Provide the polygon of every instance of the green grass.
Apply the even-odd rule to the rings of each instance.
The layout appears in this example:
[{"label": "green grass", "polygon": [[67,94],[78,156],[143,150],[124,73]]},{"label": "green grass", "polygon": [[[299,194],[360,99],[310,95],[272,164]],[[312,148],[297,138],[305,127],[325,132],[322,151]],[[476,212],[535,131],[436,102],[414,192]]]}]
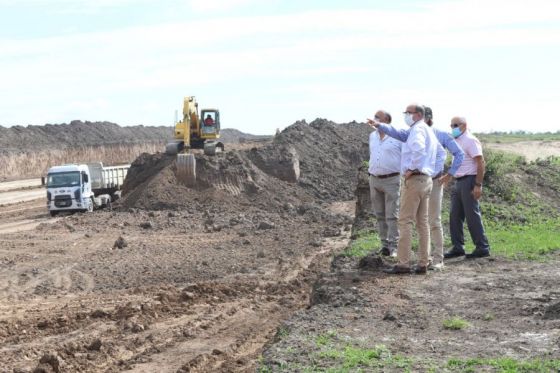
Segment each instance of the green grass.
[{"label": "green grass", "polygon": [[444,320],[443,323],[444,328],[451,330],[460,330],[468,328],[471,325],[467,321],[459,317],[452,317],[452,318]]},{"label": "green grass", "polygon": [[333,360],[337,366],[324,371],[327,372],[346,372],[371,371],[371,368],[381,368],[386,367],[399,368],[400,371],[406,372],[410,371],[412,360],[398,355],[394,355],[383,345],[377,345],[372,349],[358,347],[347,345],[342,350],[336,349],[331,349],[319,353],[319,357]]},{"label": "green grass", "polygon": [[522,141],[556,141],[560,140],[560,131],[553,133],[549,132],[545,133],[528,133],[521,131],[511,132],[507,133],[503,132],[483,133],[479,133],[475,134],[480,140],[485,142],[502,143],[512,143]]},{"label": "green grass", "polygon": [[331,330],[330,330],[325,333],[319,335],[315,338],[315,342],[317,346],[324,346],[332,342],[333,340],[336,336],[336,332]]},{"label": "green grass", "polygon": [[555,219],[545,220],[514,225],[490,224],[487,229],[487,234],[491,247],[493,253],[511,258],[535,260],[544,259],[551,253],[560,250],[560,217]]},{"label": "green grass", "polygon": [[449,359],[446,367],[452,371],[469,372],[478,372],[484,370],[481,368],[493,368],[495,372],[507,373],[536,372],[548,373],[549,372],[560,371],[560,360],[557,359],[549,360],[534,359],[530,360],[520,360],[509,358],[497,358],[493,359]]},{"label": "green grass", "polygon": [[380,240],[378,234],[374,232],[360,232],[356,235],[359,236],[342,252],[342,256],[358,258],[364,257],[372,252],[380,249]]}]

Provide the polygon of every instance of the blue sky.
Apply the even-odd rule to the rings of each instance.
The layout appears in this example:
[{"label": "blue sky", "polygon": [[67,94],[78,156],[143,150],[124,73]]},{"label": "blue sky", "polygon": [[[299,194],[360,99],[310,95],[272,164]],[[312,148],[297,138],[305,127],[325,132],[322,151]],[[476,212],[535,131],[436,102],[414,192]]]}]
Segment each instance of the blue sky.
[{"label": "blue sky", "polygon": [[470,127],[477,132],[526,130],[535,132],[560,130],[555,111],[560,105],[560,2],[548,0],[367,1],[193,0],[0,0],[0,125],[4,126],[69,122],[73,120],[109,121],[124,125],[172,125],[175,111],[181,109],[183,95],[195,95],[201,107],[219,107],[223,126],[255,134],[271,134],[301,119],[327,118],[336,122],[363,121],[381,107],[393,113],[395,120],[402,121],[401,111],[413,101],[433,107],[436,126],[447,130],[451,116],[458,115],[466,117]]}]

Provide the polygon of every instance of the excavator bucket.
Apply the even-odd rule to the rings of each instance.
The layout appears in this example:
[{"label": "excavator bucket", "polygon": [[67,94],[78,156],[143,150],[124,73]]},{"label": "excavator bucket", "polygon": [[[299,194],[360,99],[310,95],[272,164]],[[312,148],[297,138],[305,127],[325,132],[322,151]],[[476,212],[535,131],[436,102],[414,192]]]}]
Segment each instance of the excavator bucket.
[{"label": "excavator bucket", "polygon": [[186,153],[188,154],[177,154],[176,164],[177,172],[177,177],[180,182],[187,186],[191,187],[195,185],[196,181],[196,159],[194,154]]}]

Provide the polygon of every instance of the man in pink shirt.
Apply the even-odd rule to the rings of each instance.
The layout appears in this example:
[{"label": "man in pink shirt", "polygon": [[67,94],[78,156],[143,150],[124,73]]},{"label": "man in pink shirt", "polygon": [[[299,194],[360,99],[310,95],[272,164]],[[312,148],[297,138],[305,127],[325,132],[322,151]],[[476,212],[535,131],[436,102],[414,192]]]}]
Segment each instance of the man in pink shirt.
[{"label": "man in pink shirt", "polygon": [[465,255],[467,259],[486,257],[490,255],[490,247],[485,233],[479,204],[479,200],[482,194],[482,186],[485,170],[485,165],[480,141],[467,130],[467,123],[464,117],[454,117],[451,121],[452,134],[458,144],[464,152],[464,158],[455,175],[456,182],[451,192],[450,227],[450,234],[453,248],[443,256],[447,259],[465,256],[463,227],[465,220],[475,247],[474,252]]}]

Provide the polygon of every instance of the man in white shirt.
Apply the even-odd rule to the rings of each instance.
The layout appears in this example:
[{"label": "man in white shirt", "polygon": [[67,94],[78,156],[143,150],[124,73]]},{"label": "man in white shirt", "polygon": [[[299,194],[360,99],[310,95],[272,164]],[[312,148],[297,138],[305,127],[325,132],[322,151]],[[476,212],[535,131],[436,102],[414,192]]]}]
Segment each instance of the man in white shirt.
[{"label": "man in white shirt", "polygon": [[[400,175],[401,152],[402,144],[401,142],[388,136],[381,131],[377,130],[372,132],[369,136],[369,147],[370,151],[369,168],[369,178],[370,194],[372,205],[377,221],[377,226],[382,245],[381,254],[387,256],[396,256],[399,236],[397,223],[399,214],[399,205],[401,180]],[[391,124],[391,115],[385,111],[381,110],[375,114],[375,120],[381,123]]]},{"label": "man in white shirt", "polygon": [[[410,104],[405,111],[405,121],[411,128],[407,139],[402,148],[400,172],[404,179],[398,223],[400,235],[397,252],[398,264],[384,272],[391,274],[405,274],[411,272],[410,261],[412,234],[412,228],[415,221],[419,239],[418,262],[414,270],[415,274],[425,274],[427,270],[430,242],[430,233],[428,219],[428,212],[429,198],[432,187],[432,177],[436,176],[435,166],[436,162],[438,141],[434,133],[424,121],[424,107],[417,104]],[[381,123],[377,121],[367,121],[377,128]]]},{"label": "man in white shirt", "polygon": [[[464,152],[464,158],[455,175],[456,182],[451,192],[450,227],[450,234],[453,248],[443,256],[447,259],[464,256],[468,259],[473,259],[490,256],[490,247],[485,233],[479,204],[479,200],[482,194],[482,184],[485,172],[485,163],[482,152],[480,141],[467,130],[467,123],[464,117],[454,117],[451,121],[452,134],[458,144]],[[464,244],[464,235],[463,228],[465,220],[475,247],[473,252],[465,255]]]}]

